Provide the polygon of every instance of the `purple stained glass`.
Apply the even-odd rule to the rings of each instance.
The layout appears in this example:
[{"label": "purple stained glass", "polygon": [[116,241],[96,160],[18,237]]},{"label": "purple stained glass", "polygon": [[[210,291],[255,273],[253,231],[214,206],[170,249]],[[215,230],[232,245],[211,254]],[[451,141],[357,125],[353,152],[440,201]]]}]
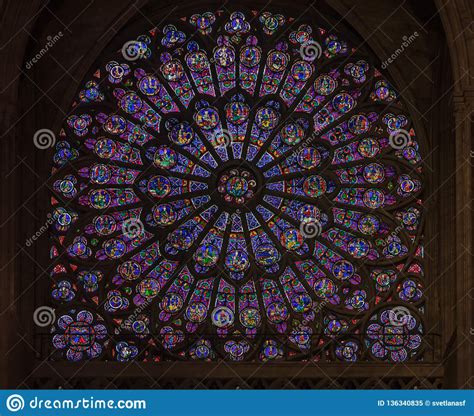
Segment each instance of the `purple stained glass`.
[{"label": "purple stained glass", "polygon": [[394,87],[374,65],[368,50],[356,49],[349,35],[312,24],[290,24],[294,19],[281,13],[218,10],[215,14],[204,10],[152,29],[130,41],[130,49],[104,51],[104,64],[82,83],[58,137],[53,158],[52,205],[53,259],[51,299],[62,310],[53,325],[52,340],[56,355],[72,361],[99,359],[120,361],[208,360],[252,361],[301,360],[353,362],[363,360],[400,362],[419,359],[422,350],[425,277],[423,270],[423,173],[420,149],[410,116]]}]

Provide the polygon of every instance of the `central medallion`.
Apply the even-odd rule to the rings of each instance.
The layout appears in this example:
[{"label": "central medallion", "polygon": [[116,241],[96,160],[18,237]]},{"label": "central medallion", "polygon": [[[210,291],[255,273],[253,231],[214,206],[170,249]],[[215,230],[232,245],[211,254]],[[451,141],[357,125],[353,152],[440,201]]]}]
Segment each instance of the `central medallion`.
[{"label": "central medallion", "polygon": [[219,178],[218,187],[219,192],[227,203],[238,205],[243,205],[249,201],[254,197],[256,191],[257,183],[255,176],[247,169],[238,167],[239,168],[233,168],[223,172]]}]

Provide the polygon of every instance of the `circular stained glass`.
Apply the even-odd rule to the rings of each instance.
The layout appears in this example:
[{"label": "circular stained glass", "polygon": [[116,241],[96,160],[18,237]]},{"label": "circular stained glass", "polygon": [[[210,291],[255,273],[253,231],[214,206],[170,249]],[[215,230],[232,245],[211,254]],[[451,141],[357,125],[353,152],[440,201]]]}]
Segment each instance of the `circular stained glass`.
[{"label": "circular stained glass", "polygon": [[256,248],[255,253],[255,259],[258,264],[262,266],[270,266],[276,263],[280,259],[280,254],[276,247],[270,244],[262,244]]},{"label": "circular stained glass", "polygon": [[151,196],[156,197],[163,197],[167,195],[171,190],[171,185],[170,180],[163,176],[153,176],[148,182],[148,191]]},{"label": "circular stained glass", "polygon": [[293,309],[298,312],[305,312],[309,310],[311,308],[312,302],[311,298],[306,294],[296,294],[291,300],[291,304]]},{"label": "circular stained glass", "polygon": [[245,308],[240,314],[240,320],[243,326],[250,329],[255,328],[260,324],[261,318],[258,309],[254,308]]},{"label": "circular stained glass", "polygon": [[184,302],[182,297],[179,295],[175,293],[170,293],[166,295],[162,301],[161,305],[163,310],[169,313],[175,313],[181,310],[183,306]]},{"label": "circular stained glass", "polygon": [[154,158],[154,162],[155,166],[165,169],[171,169],[176,165],[177,161],[177,155],[175,151],[167,146],[161,146],[155,153]]},{"label": "circular stained glass", "polygon": [[361,233],[368,235],[372,235],[376,233],[378,231],[380,222],[376,216],[369,214],[368,214],[361,217],[358,222],[358,228]]},{"label": "circular stained glass", "polygon": [[225,260],[225,264],[228,270],[235,272],[243,272],[249,267],[250,263],[248,255],[246,251],[242,250],[233,250],[227,254]]},{"label": "circular stained glass", "polygon": [[223,306],[215,308],[212,312],[212,322],[216,327],[223,328],[228,326],[232,324],[234,320],[234,314],[230,308]]},{"label": "circular stained glass", "polygon": [[93,222],[94,222],[94,227],[96,232],[101,235],[109,235],[113,233],[116,229],[116,220],[110,215],[100,215],[95,218]]},{"label": "circular stained glass", "polygon": [[198,248],[195,253],[195,258],[196,262],[202,266],[210,267],[216,264],[219,258],[219,252],[217,247],[211,244],[206,244],[208,245],[203,245]]},{"label": "circular stained glass", "polygon": [[326,180],[320,176],[310,176],[304,181],[303,186],[303,190],[306,195],[310,197],[318,197],[325,193],[327,188]]},{"label": "circular stained glass", "polygon": [[160,225],[166,226],[174,223],[177,217],[177,214],[174,209],[172,205],[168,204],[163,204],[152,207],[152,214],[155,221]]},{"label": "circular stained glass", "polygon": [[140,275],[142,269],[141,265],[138,262],[131,260],[127,261],[126,261],[119,266],[118,269],[119,274],[125,279],[128,280],[133,280],[137,279]]},{"label": "circular stained glass", "polygon": [[334,276],[338,279],[342,280],[346,280],[350,278],[354,273],[354,266],[349,261],[345,260],[337,260],[339,261],[335,262],[332,268],[332,272]]},{"label": "circular stained glass", "polygon": [[[70,310],[53,330],[55,349],[71,360],[103,356],[107,359],[161,361],[172,359],[245,360],[312,359],[323,351],[327,360],[352,361],[362,358],[402,362],[416,356],[424,305],[423,238],[423,171],[420,146],[407,108],[383,72],[372,66],[371,53],[309,12],[301,16],[243,10],[238,12],[197,10],[136,34],[132,43],[139,53],[131,57],[119,48],[104,51],[103,64],[82,84],[62,126],[53,158],[52,230],[56,233],[51,253],[54,262],[52,300]],[[417,320],[397,329],[391,322],[394,300],[409,305]],[[78,314],[74,306],[81,302],[98,315]],[[114,337],[97,340],[92,330],[97,327]],[[393,140],[394,131],[406,139],[403,144]],[[96,351],[81,345],[89,339]],[[413,338],[407,344],[402,339],[407,333]],[[71,329],[83,336],[70,337]]]},{"label": "circular stained glass", "polygon": [[320,163],[322,158],[320,152],[316,148],[310,147],[306,147],[299,152],[297,159],[299,166],[305,169],[309,169],[317,167]]},{"label": "circular stained glass", "polygon": [[253,173],[246,169],[238,168],[233,168],[223,172],[220,176],[217,189],[218,191],[226,202],[240,205],[244,204],[254,197],[257,186],[257,182]]},{"label": "circular stained glass", "polygon": [[190,321],[194,323],[199,323],[205,320],[207,313],[207,309],[206,305],[200,302],[196,302],[191,304],[190,304],[186,310],[186,315],[189,320]]},{"label": "circular stained glass", "polygon": [[337,85],[336,81],[332,76],[328,75],[321,75],[315,80],[314,87],[317,93],[321,95],[326,96],[332,93],[335,89]]},{"label": "circular stained glass", "polygon": [[240,125],[244,123],[247,119],[249,115],[250,111],[249,107],[246,103],[242,102],[234,102],[226,105],[225,108],[226,119],[234,124]]},{"label": "circular stained glass", "polygon": [[275,303],[270,304],[267,309],[267,314],[269,321],[273,323],[274,324],[279,324],[283,322],[288,319],[289,313],[288,309],[284,304],[279,302],[275,302]]},{"label": "circular stained glass", "polygon": [[295,123],[289,123],[283,127],[281,134],[283,142],[289,145],[295,145],[302,141],[304,138],[305,131],[304,131],[303,127]]}]

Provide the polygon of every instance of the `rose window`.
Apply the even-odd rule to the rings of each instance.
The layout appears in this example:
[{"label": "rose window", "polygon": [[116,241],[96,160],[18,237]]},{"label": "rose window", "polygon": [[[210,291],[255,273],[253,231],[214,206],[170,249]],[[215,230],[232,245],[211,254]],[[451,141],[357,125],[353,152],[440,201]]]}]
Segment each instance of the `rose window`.
[{"label": "rose window", "polygon": [[386,76],[377,69],[376,57],[316,22],[296,22],[288,15],[251,11],[205,12],[179,17],[128,40],[121,49],[105,51],[105,62],[93,70],[77,94],[59,136],[53,160],[52,198],[54,239],[51,254],[54,261],[52,297],[58,312],[52,335],[56,358],[130,361],[197,360],[263,361],[278,360],[352,361],[369,360],[409,361],[422,356],[424,284],[422,234],[423,201],[422,161],[414,127],[406,106]]}]

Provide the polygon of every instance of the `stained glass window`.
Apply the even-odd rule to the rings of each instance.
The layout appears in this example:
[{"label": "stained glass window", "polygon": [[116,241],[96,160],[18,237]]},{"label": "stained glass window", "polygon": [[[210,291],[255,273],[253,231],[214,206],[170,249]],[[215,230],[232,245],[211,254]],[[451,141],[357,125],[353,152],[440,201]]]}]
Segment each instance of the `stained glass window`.
[{"label": "stained glass window", "polygon": [[422,359],[424,285],[422,231],[423,217],[421,152],[408,111],[390,81],[376,68],[377,60],[369,52],[351,45],[350,39],[315,22],[308,23],[277,13],[249,11],[218,11],[179,17],[125,42],[122,48],[110,50],[77,94],[59,136],[53,160],[53,197],[52,296],[57,315],[52,331],[53,358],[75,361],[95,359],[124,361],[203,360],[257,361],[284,360],[344,361],[405,361]]}]

